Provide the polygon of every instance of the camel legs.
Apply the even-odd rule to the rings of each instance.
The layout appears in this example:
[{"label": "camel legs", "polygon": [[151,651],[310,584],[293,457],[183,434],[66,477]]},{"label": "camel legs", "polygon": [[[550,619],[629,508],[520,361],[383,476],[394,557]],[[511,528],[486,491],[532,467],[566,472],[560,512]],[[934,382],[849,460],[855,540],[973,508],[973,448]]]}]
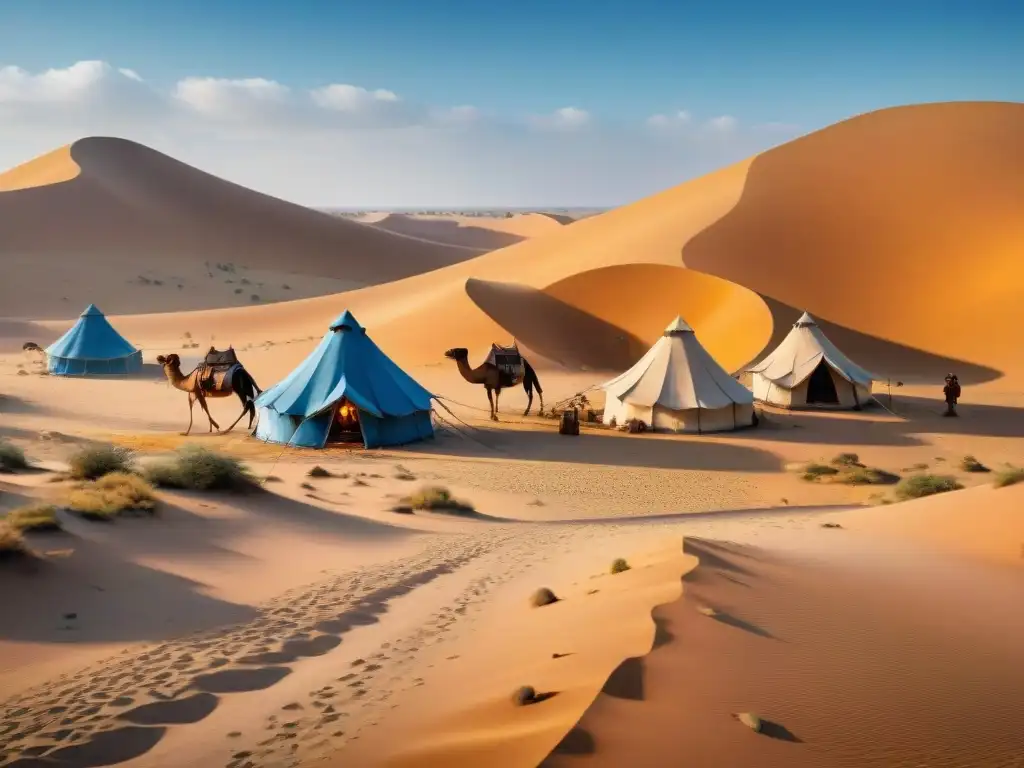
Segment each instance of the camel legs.
[{"label": "camel legs", "polygon": [[529,416],[532,407],[533,395],[532,388],[524,387],[526,393],[528,398],[528,403],[523,415],[525,416]]},{"label": "camel legs", "polygon": [[215,429],[220,430],[219,426],[210,413],[207,405],[205,396],[200,392],[196,392],[195,396],[208,418],[210,425],[209,431],[212,433]]},{"label": "camel legs", "polygon": [[188,395],[189,409],[190,407],[189,424],[187,430],[183,433],[184,437],[189,435],[193,424],[193,414],[195,399],[193,392],[189,392]]},{"label": "camel legs", "polygon": [[496,414],[496,407],[495,398],[492,394],[492,390],[489,388],[486,389],[490,407],[490,417],[492,421],[498,421],[498,418]]}]

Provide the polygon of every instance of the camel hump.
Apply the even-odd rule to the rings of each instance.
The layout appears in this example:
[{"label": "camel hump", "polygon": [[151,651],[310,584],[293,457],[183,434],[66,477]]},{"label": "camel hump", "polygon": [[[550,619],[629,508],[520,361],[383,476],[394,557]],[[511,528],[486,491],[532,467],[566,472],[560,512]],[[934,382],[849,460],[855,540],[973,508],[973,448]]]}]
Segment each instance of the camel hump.
[{"label": "camel hump", "polygon": [[498,369],[500,373],[502,386],[507,387],[515,386],[523,379],[525,372],[525,364],[517,346],[505,347],[492,343],[492,348],[486,362]]},{"label": "camel hump", "polygon": [[239,363],[235,351],[230,347],[226,350],[221,351],[211,347],[206,356],[204,362],[207,367],[228,367]]}]

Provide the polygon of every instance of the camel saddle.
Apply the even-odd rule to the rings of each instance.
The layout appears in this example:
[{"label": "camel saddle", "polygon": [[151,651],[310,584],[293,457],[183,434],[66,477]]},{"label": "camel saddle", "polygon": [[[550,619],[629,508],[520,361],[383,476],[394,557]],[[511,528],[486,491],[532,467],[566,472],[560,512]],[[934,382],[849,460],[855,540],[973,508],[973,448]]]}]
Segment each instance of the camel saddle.
[{"label": "camel saddle", "polygon": [[204,360],[200,365],[201,370],[200,379],[202,387],[205,392],[211,392],[231,389],[233,376],[236,370],[241,367],[234,350],[231,346],[226,350],[218,350],[211,346],[206,355]]},{"label": "camel saddle", "polygon": [[493,343],[490,352],[486,360],[487,364],[498,368],[500,382],[503,387],[513,387],[520,383],[525,375],[525,362],[515,344],[510,347],[503,347]]}]

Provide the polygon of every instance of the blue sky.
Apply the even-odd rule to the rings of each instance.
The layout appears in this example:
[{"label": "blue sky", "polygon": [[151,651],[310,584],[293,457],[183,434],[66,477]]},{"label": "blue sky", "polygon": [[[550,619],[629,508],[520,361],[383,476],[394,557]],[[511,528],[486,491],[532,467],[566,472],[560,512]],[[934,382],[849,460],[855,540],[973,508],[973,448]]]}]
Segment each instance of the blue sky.
[{"label": "blue sky", "polygon": [[[267,79],[300,92],[340,83],[390,91],[405,102],[441,108],[470,105],[495,119],[514,121],[571,106],[588,113],[591,125],[616,126],[621,134],[655,114],[685,110],[697,122],[728,114],[742,127],[784,123],[793,136],[871,109],[916,102],[956,100],[1024,100],[1024,2],[893,0],[889,2],[612,2],[607,0],[494,3],[447,0],[443,2],[231,2],[104,0],[4,0],[0,5],[0,64],[35,73],[84,61],[100,61],[138,73],[150,86],[170,93],[183,78]],[[500,189],[480,204],[614,204],[711,169],[700,157],[680,158],[676,146],[670,163],[657,163],[657,149],[645,145],[651,167],[666,166],[681,177],[673,180],[656,173],[624,181],[620,201],[611,186],[600,191],[601,200],[526,200],[522,195],[540,197],[544,184],[517,186],[516,200],[498,200]],[[712,159],[726,162],[781,140],[778,135],[749,135],[735,142],[735,158],[719,146]],[[334,197],[322,204],[360,204],[352,191],[319,190]],[[650,138],[636,134],[627,152],[637,153]],[[393,204],[418,204],[395,191]],[[384,187],[374,183],[374,195],[389,197]],[[189,139],[197,157],[202,142]],[[463,184],[467,194],[481,185]],[[286,197],[303,198],[289,187]]]}]

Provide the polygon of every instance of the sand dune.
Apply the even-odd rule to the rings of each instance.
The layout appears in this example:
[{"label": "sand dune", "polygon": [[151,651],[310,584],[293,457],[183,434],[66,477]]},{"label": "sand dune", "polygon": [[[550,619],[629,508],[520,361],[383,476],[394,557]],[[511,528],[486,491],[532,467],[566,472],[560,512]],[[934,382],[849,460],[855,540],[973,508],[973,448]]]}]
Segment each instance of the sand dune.
[{"label": "sand dune", "polygon": [[[757,355],[788,326],[790,313],[807,308],[830,330],[841,328],[845,352],[884,375],[931,377],[944,369],[962,369],[965,381],[986,381],[1021,369],[997,333],[980,331],[1019,323],[1018,281],[992,277],[1007,274],[1007,244],[1015,239],[1020,218],[1009,212],[1020,188],[1011,158],[1024,156],[1012,145],[1024,107],[1010,104],[942,104],[884,110],[827,128],[750,160],[634,203],[446,268],[331,298],[175,317],[171,318],[131,318],[125,327],[143,342],[156,344],[191,327],[247,328],[258,334],[314,335],[343,305],[352,308],[391,354],[407,365],[438,362],[441,349],[463,345],[482,355],[490,342],[520,335],[523,317],[547,338],[535,342],[539,356],[572,347],[580,333],[562,326],[564,304],[603,323],[611,335],[649,344],[674,314],[690,318],[704,345],[730,367]],[[743,218],[753,183],[773,210],[812,211],[787,229],[806,233],[800,246],[762,241],[758,220],[748,226]],[[971,251],[971,274],[988,300],[960,300],[963,281],[947,277],[957,270],[920,258],[919,232],[943,239],[942,259]],[[719,291],[723,302],[718,310],[690,276],[651,281],[648,264],[682,270],[685,265],[744,287]],[[473,298],[468,280],[478,280],[476,298],[481,299],[483,283],[519,286],[487,295],[503,296],[492,320]],[[624,352],[614,344],[603,361],[588,352],[569,364],[619,370]],[[836,205],[825,208],[808,202],[825,196],[836,175],[846,180]],[[849,256],[852,212],[865,221],[883,221],[884,227],[857,226],[858,257]],[[858,268],[847,270],[831,261],[827,271],[807,260],[836,253]],[[835,166],[835,174],[819,173],[826,157],[858,157],[856,166]],[[764,294],[772,319],[749,298],[750,290]],[[905,281],[915,281],[921,301],[906,298]],[[538,310],[536,291],[546,291],[555,301]],[[782,165],[785,175],[752,171]],[[956,223],[957,237],[936,234]],[[912,140],[918,133],[930,136],[926,143]]]},{"label": "sand dune", "polygon": [[[6,316],[73,315],[75,308],[93,301],[111,312],[140,310],[142,306],[166,310],[188,307],[211,281],[220,282],[245,269],[274,273],[278,281],[290,274],[343,281],[322,284],[320,293],[388,281],[469,258],[477,252],[390,233],[279,200],[211,176],[143,146],[120,139],[88,138],[12,171],[3,186],[23,187],[30,179],[38,185],[0,192],[0,227],[5,233],[0,252],[6,278],[0,292]],[[172,290],[125,292],[124,283],[138,282],[140,276],[160,281]],[[233,299],[225,303],[220,295],[209,295],[207,306],[252,302],[249,296],[257,290],[223,291]],[[126,293],[144,296],[146,302],[127,301]],[[62,277],[57,283],[41,278],[54,272]],[[233,264],[234,270],[217,269],[216,264]],[[71,163],[82,171],[70,178]]]},{"label": "sand dune", "polygon": [[[1011,571],[985,570],[943,557],[853,546],[838,532],[823,532],[800,549],[746,546],[711,540],[690,540],[684,549],[701,561],[684,579],[684,599],[658,608],[654,614],[658,630],[651,653],[617,670],[636,682],[632,696],[607,688],[543,764],[547,766],[662,766],[671,754],[700,765],[815,766],[885,766],[939,762],[948,766],[1012,765],[1024,749],[1024,740],[1015,723],[1022,713],[1018,691],[1024,683],[1021,667],[1013,661],[1024,635],[1024,621],[1009,607],[1021,599],[1021,583]],[[762,733],[753,733],[733,717],[751,711],[762,718]]]},{"label": "sand dune", "polygon": [[369,217],[364,220],[379,228],[400,234],[409,235],[440,243],[492,250],[555,231],[565,223],[547,215],[536,213],[519,214],[511,217],[491,216],[434,216],[422,214],[390,214]]}]

